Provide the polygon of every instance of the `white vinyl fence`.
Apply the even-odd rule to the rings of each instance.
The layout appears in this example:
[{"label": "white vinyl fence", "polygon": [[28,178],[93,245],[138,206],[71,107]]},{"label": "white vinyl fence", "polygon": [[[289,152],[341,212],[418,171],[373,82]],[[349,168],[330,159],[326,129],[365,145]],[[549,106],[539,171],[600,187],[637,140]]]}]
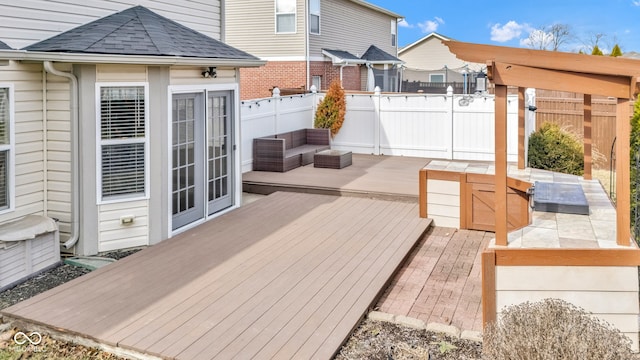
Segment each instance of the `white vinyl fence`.
[{"label": "white vinyl fence", "polygon": [[[371,94],[346,94],[347,112],[342,128],[332,141],[331,148],[366,154],[426,157],[437,159],[494,161],[494,95],[464,95],[384,94]],[[315,108],[325,94],[310,94],[268,98],[243,101],[241,105],[242,159],[243,172],[250,171],[252,166],[252,148],[253,138],[305,128],[313,127]],[[517,161],[517,122],[518,102],[517,95],[509,95],[508,100],[508,161]],[[534,112],[526,111],[527,135],[531,132],[535,123]],[[528,91],[529,105],[535,95]]]}]

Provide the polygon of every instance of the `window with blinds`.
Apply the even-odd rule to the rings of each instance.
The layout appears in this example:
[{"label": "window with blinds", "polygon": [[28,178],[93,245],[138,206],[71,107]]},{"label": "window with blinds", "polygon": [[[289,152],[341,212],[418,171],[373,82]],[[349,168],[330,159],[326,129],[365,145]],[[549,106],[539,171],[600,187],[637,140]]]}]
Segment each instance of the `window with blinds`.
[{"label": "window with blinds", "polygon": [[10,173],[9,168],[11,151],[12,147],[10,134],[11,126],[11,106],[10,89],[7,87],[0,87],[0,210],[4,210],[10,207],[10,184],[9,179]]},{"label": "window with blinds", "polygon": [[310,0],[309,19],[309,30],[311,34],[320,34],[320,0]]},{"label": "window with blinds", "polygon": [[101,86],[100,90],[99,137],[100,137],[99,146],[101,177],[100,181],[101,199],[106,200],[126,199],[146,196],[147,150],[147,135],[146,86]]},{"label": "window with blinds", "polygon": [[296,33],[296,0],[275,0],[276,26],[276,33]]}]

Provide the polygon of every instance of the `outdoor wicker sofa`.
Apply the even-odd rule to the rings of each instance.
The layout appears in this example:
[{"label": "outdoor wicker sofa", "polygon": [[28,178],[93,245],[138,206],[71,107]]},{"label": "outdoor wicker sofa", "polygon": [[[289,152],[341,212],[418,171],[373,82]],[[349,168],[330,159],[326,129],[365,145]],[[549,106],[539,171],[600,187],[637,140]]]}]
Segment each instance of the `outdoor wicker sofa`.
[{"label": "outdoor wicker sofa", "polygon": [[295,168],[313,163],[314,154],[319,151],[330,149],[330,134],[329,129],[302,129],[270,136],[253,139],[253,171],[262,171],[285,172]]}]

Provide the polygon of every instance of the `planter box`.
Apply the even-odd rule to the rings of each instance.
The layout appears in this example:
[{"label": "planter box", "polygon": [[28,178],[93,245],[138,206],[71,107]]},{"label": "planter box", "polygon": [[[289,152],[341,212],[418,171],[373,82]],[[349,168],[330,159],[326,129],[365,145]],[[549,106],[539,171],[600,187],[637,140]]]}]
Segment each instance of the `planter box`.
[{"label": "planter box", "polygon": [[35,274],[51,268],[60,262],[60,248],[58,227],[54,220],[42,216],[30,215],[15,221],[0,225],[0,291],[11,287]]}]

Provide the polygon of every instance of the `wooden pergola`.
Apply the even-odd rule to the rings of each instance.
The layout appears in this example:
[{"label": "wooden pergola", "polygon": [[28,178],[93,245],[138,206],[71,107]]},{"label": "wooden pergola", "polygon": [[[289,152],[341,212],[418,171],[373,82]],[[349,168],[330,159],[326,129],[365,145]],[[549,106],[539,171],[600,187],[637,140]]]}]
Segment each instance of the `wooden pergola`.
[{"label": "wooden pergola", "polygon": [[617,221],[616,243],[620,246],[631,246],[630,223],[630,155],[629,151],[631,104],[640,91],[640,61],[631,59],[505,47],[467,43],[447,40],[446,45],[461,60],[478,63],[487,63],[487,77],[495,86],[495,227],[496,245],[507,246],[507,86],[515,86],[519,88],[519,99],[518,162],[518,168],[524,168],[524,145],[525,141],[524,122],[524,91],[526,87],[564,91],[584,94],[584,131],[585,179],[591,179],[592,150],[591,145],[591,95],[602,95],[617,98],[616,125],[616,157]]}]

